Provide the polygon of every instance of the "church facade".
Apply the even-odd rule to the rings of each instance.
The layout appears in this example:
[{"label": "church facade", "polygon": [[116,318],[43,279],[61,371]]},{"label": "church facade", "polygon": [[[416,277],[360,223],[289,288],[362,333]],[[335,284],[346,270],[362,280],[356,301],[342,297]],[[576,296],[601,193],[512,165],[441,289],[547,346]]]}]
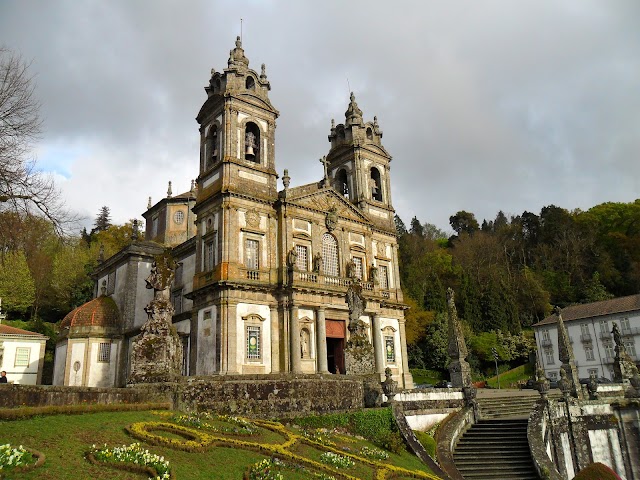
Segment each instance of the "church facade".
[{"label": "church facade", "polygon": [[390,156],[381,143],[382,133],[376,119],[365,121],[352,93],[343,124],[332,122],[329,137],[330,147],[322,162],[323,176],[318,182],[294,187],[286,169],[279,189],[275,150],[277,111],[269,99],[270,84],[263,65],[260,73],[251,70],[239,38],[222,73],[212,70],[205,101],[197,116],[200,138],[199,174],[190,192],[161,200],[143,213],[146,221],[145,242],[135,242],[96,270],[96,296],[103,285],[119,309],[121,326],[113,360],[120,372],[106,383],[122,384],[126,376],[130,346],[145,319],[141,306],[153,296],[142,288],[158,245],[169,246],[178,265],[171,293],[175,312],[173,323],[183,340],[183,375],[298,373],[345,374],[344,350],[349,337],[346,293],[351,282],[359,281],[367,304],[362,318],[375,351],[375,369],[382,379],[387,366],[401,387],[413,388],[407,362],[403,299],[400,284],[394,214],[390,192]]}]

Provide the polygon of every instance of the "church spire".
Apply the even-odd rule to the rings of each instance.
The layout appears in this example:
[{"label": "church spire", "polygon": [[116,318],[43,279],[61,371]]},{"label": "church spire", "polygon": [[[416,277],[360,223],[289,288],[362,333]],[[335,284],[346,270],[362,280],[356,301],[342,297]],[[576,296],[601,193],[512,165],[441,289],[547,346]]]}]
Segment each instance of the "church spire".
[{"label": "church spire", "polygon": [[230,51],[230,56],[228,61],[228,65],[230,69],[234,67],[241,69],[245,69],[249,66],[249,61],[246,57],[243,50],[242,46],[242,42],[240,36],[237,36],[235,44],[235,48]]},{"label": "church spire", "polygon": [[362,110],[358,106],[355,100],[355,96],[353,92],[351,92],[350,97],[350,103],[346,112],[345,113],[345,126],[358,125],[362,126],[363,124]]}]

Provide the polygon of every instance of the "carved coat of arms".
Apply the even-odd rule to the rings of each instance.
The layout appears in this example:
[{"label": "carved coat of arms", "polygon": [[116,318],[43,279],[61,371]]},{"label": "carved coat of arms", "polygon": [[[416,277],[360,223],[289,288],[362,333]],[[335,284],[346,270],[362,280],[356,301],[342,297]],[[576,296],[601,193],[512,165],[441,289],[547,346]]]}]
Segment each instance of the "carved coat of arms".
[{"label": "carved coat of arms", "polygon": [[335,229],[337,225],[338,220],[338,216],[336,207],[330,207],[326,214],[325,223],[328,230],[331,231]]}]

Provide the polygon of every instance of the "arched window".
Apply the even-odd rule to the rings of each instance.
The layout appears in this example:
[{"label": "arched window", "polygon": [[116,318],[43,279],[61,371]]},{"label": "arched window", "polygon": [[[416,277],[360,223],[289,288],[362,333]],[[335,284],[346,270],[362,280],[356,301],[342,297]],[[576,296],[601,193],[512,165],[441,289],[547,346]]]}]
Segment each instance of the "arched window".
[{"label": "arched window", "polygon": [[338,192],[339,193],[348,198],[349,196],[349,185],[348,180],[347,173],[345,169],[340,169],[336,175],[335,180],[335,187]]},{"label": "arched window", "polygon": [[207,151],[206,167],[207,169],[215,163],[218,159],[218,150],[219,152],[218,143],[218,130],[216,124],[210,127],[208,134]]},{"label": "arched window", "polygon": [[246,78],[246,82],[245,83],[246,89],[251,90],[255,89],[255,82],[254,78],[250,75],[249,74]]},{"label": "arched window", "polygon": [[337,241],[334,236],[328,233],[325,233],[322,238],[322,244],[323,274],[336,277],[339,275],[338,262],[338,250]]},{"label": "arched window", "polygon": [[370,176],[371,198],[374,200],[382,202],[383,200],[381,184],[381,178],[380,173],[376,167],[372,167],[370,172]]},{"label": "arched window", "polygon": [[339,125],[337,129],[338,140],[343,141],[345,140],[345,134],[344,127],[341,125]]},{"label": "arched window", "polygon": [[245,159],[258,163],[260,163],[260,132],[259,128],[256,124],[252,122],[247,122],[245,129]]},{"label": "arched window", "polygon": [[366,131],[366,135],[367,139],[371,141],[373,139],[373,135],[371,127],[368,127]]}]

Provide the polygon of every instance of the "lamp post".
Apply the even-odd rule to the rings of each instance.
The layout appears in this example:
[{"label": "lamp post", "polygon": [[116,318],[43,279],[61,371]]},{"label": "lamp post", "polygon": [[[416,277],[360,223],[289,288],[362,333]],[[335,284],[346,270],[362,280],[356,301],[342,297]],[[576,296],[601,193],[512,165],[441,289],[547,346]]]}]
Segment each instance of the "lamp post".
[{"label": "lamp post", "polygon": [[495,362],[496,374],[498,386],[498,389],[500,389],[499,371],[498,368],[498,355],[497,351],[495,347],[491,347],[493,348],[491,349]]}]

